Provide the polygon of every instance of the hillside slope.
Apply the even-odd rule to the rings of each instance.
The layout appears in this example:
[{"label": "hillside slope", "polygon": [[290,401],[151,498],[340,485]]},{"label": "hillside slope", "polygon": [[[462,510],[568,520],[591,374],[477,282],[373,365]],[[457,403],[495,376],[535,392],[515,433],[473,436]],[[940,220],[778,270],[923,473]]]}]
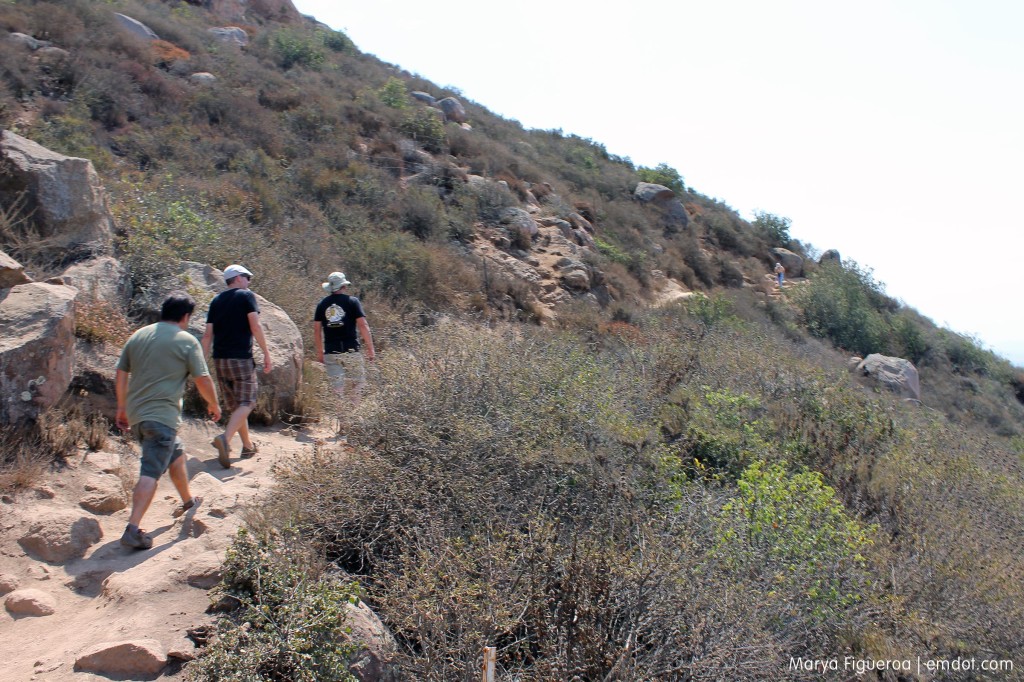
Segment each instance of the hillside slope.
[{"label": "hillside slope", "polygon": [[[298,529],[320,561],[314,577],[354,576],[400,644],[402,667],[412,679],[460,680],[472,675],[481,646],[496,644],[504,671],[528,679],[716,679],[792,679],[816,673],[787,667],[790,659],[1024,660],[1017,624],[1024,613],[1024,565],[1016,549],[1023,538],[1024,377],[1018,369],[892,300],[862,265],[817,259],[790,235],[787,219],[765,214],[748,223],[723,203],[686,186],[676,168],[639,168],[595,142],[555,131],[526,130],[449,91],[362,54],[346,36],[297,15],[288,2],[37,1],[0,6],[0,125],[58,152],[90,159],[103,178],[118,225],[117,252],[140,295],[161,292],[182,260],[244,264],[257,274],[253,289],[285,309],[304,333],[326,273],[343,269],[364,301],[382,354],[371,392],[347,435],[362,456],[293,463],[278,472],[278,490],[253,523],[272,543]],[[41,280],[69,264],[36,237],[33,207],[1,191],[0,246]],[[846,370],[850,356],[876,353],[910,359],[920,372],[921,401],[909,403]],[[243,648],[225,647],[208,660],[251,663]],[[788,285],[778,288],[770,272],[777,260],[787,260]],[[131,32],[115,12],[140,22],[153,34]],[[221,643],[240,636],[225,622]],[[939,679],[977,679],[972,671]]]}]

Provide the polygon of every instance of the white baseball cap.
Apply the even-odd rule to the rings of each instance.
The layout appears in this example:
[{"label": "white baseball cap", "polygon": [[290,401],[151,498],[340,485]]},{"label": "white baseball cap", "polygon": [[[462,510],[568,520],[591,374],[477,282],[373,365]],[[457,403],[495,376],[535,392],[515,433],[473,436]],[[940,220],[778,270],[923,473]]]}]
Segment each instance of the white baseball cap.
[{"label": "white baseball cap", "polygon": [[223,275],[225,281],[228,281],[239,275],[245,275],[251,280],[253,276],[251,272],[241,265],[235,264],[231,264],[224,270]]}]

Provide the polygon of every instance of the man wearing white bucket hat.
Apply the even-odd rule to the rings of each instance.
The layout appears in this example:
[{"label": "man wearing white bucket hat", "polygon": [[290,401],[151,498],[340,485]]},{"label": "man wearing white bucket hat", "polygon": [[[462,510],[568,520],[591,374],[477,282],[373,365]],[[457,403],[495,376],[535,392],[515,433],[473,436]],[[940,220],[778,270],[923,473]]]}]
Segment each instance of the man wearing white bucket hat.
[{"label": "man wearing white bucket hat", "polygon": [[333,387],[340,397],[349,399],[351,408],[358,406],[362,387],[365,383],[365,367],[358,337],[362,337],[366,360],[371,362],[376,358],[371,332],[359,298],[347,294],[347,287],[351,283],[343,272],[332,272],[321,286],[329,294],[319,302],[314,315],[314,341],[318,360],[325,365]]}]

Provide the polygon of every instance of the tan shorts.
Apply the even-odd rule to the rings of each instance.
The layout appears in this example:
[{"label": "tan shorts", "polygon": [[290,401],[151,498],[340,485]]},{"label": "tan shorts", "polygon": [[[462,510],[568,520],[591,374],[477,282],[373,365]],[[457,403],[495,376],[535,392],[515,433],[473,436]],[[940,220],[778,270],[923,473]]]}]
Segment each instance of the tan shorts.
[{"label": "tan shorts", "polygon": [[329,379],[336,392],[343,394],[346,388],[362,388],[365,384],[365,367],[363,354],[358,351],[345,352],[347,353],[329,354],[324,356],[324,362]]}]

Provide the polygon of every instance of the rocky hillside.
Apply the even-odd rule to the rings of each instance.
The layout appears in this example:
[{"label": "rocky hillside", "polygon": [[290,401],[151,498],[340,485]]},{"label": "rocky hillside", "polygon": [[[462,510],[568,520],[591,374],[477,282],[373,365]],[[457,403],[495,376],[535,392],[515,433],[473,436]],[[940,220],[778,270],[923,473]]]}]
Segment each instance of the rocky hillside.
[{"label": "rocky hillside", "polygon": [[[283,598],[239,578],[230,558],[271,571],[296,601],[296,632],[327,595],[359,593],[393,634],[395,663],[408,679],[460,680],[474,673],[481,646],[494,644],[508,679],[719,679],[729,663],[733,679],[795,679],[807,671],[784,667],[789,658],[1011,659],[1024,653],[1012,627],[1023,613],[1017,545],[1024,536],[1020,458],[1024,450],[1024,378],[1018,369],[888,297],[868,269],[831,251],[818,255],[792,237],[786,218],[762,213],[752,222],[686,184],[678,169],[637,167],[594,141],[554,131],[527,130],[448,90],[363,54],[346,36],[299,14],[288,0],[63,0],[0,5],[0,409],[3,504],[8,588],[36,590],[52,572],[92,561],[111,571],[71,588],[104,600],[127,570],[93,537],[69,560],[22,547],[38,500],[84,498],[87,450],[100,445],[112,412],[113,363],[125,338],[171,289],[186,289],[204,306],[223,285],[218,268],[240,261],[253,271],[274,364],[256,419],[298,425],[335,416],[308,355],[311,314],[327,272],[344,270],[366,306],[382,354],[371,392],[346,435],[358,453],[277,445],[282,465],[273,495],[247,500],[254,541],[202,547],[230,566],[201,573],[202,590],[222,578],[240,604]],[[151,673],[215,679],[248,668],[295,676],[303,650],[272,653],[273,629],[245,606],[215,623],[201,664]],[[22,664],[44,679],[64,679],[79,650]],[[88,507],[46,537],[111,521]],[[195,550],[183,521],[173,551]],[[10,625],[31,630],[18,597]],[[181,642],[161,630],[162,653]],[[50,461],[64,462],[71,473],[46,472]],[[88,601],[62,592],[58,607]],[[778,261],[787,272],[781,287],[772,271]]]}]

